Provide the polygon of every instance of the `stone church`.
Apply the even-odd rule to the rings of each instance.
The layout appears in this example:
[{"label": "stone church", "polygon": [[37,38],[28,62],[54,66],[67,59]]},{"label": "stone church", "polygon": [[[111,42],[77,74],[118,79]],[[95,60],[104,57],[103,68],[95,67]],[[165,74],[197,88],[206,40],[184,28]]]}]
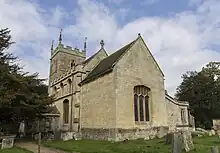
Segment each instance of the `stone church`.
[{"label": "stone church", "polygon": [[189,112],[189,103],[175,100],[167,93],[164,86],[164,74],[160,68],[140,34],[132,41],[110,55],[106,52],[103,39],[100,43],[100,48],[95,54],[86,59],[86,53],[87,47],[85,41],[83,50],[62,45],[62,33],[60,33],[58,46],[55,48],[51,47],[50,71],[49,76],[49,87],[48,92],[55,97],[54,107],[58,110],[58,119],[55,121],[59,124],[53,124],[53,131],[61,131],[61,136],[63,140],[71,139],[78,134],[81,138],[86,139],[118,140],[129,139],[161,137],[168,132],[180,129],[188,128],[192,125],[193,119]]}]

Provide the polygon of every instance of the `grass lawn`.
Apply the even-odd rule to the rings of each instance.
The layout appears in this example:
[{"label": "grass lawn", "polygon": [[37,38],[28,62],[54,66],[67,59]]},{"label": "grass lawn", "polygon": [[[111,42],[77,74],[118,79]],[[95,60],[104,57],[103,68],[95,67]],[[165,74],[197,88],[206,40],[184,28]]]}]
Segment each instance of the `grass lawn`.
[{"label": "grass lawn", "polygon": [[[64,141],[60,141],[48,142],[44,143],[45,146],[64,150],[70,152],[74,151],[82,153],[170,153],[171,151],[171,146],[169,145],[165,145],[164,143],[165,139],[158,139],[150,140],[146,141],[142,139],[138,139],[140,140],[131,140],[124,144],[120,142],[114,143],[113,143],[106,141],[81,140],[76,141],[72,140],[63,142]],[[210,137],[197,137],[193,139],[196,150],[194,151],[189,152],[191,153],[208,153],[212,152],[210,150],[211,146],[219,146],[220,148],[220,140],[217,136],[214,136]]]},{"label": "grass lawn", "polygon": [[26,150],[14,147],[14,148],[6,149],[2,149],[2,151],[0,148],[0,153],[31,153],[31,152]]}]

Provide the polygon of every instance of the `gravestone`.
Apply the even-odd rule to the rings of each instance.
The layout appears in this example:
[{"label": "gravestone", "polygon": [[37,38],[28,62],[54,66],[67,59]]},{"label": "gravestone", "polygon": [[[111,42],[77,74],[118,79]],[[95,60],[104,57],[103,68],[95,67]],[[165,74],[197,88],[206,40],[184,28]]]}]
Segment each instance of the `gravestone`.
[{"label": "gravestone", "polygon": [[172,149],[172,153],[181,153],[182,151],[182,134],[180,133],[173,133]]},{"label": "gravestone", "polygon": [[54,136],[54,140],[61,140],[61,131],[60,130],[58,131],[59,130],[55,131]]},{"label": "gravestone", "polygon": [[194,146],[191,133],[190,131],[184,131],[183,133],[182,131],[183,143],[184,149],[187,153],[188,152],[194,149]]},{"label": "gravestone", "polygon": [[2,137],[2,142],[1,149],[12,148],[14,145],[14,140],[15,136],[6,136]]},{"label": "gravestone", "polygon": [[168,133],[166,136],[165,144],[172,144],[173,138],[174,133]]}]

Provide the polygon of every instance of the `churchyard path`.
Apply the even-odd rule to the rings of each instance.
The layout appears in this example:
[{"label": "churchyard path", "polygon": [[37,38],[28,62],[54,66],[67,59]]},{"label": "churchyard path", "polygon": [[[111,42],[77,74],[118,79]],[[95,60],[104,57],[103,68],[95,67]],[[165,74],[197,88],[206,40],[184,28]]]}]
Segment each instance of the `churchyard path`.
[{"label": "churchyard path", "polygon": [[[14,145],[16,146],[30,151],[34,153],[38,153],[38,145],[34,143],[30,142],[18,142]],[[60,150],[46,147],[42,146],[40,148],[40,153],[67,153],[67,152]]]}]

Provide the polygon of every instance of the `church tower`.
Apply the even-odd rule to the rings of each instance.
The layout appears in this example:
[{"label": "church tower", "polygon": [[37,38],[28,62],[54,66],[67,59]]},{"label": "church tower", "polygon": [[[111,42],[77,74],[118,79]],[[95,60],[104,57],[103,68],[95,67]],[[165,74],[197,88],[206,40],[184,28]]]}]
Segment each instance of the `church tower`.
[{"label": "church tower", "polygon": [[[85,43],[83,52],[82,50],[81,52],[78,48],[73,48],[69,46],[67,46],[65,47],[62,42],[62,29],[61,29],[59,37],[59,41],[58,46],[54,49],[53,47],[54,45],[52,40],[51,51],[50,65],[49,80],[49,88],[52,84],[52,82],[65,73],[69,70],[72,69],[74,69],[74,67],[84,61],[86,57],[86,43]],[[49,92],[50,94],[50,91]]]}]

